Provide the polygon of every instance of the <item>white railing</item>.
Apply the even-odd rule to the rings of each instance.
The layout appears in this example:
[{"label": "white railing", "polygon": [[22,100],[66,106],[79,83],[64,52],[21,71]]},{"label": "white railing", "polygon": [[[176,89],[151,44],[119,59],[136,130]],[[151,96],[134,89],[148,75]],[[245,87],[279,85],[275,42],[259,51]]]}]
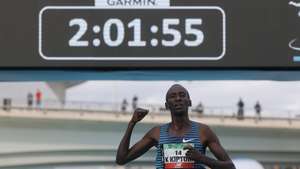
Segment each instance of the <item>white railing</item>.
[{"label": "white railing", "polygon": [[[124,112],[121,108],[122,104],[119,102],[94,102],[72,101],[68,101],[64,103],[59,102],[55,100],[50,100],[48,99],[43,101],[39,107],[35,103],[31,106],[28,106],[27,103],[20,99],[11,99],[11,104],[6,106],[3,105],[3,103],[0,103],[0,108],[5,110],[12,109],[41,109],[45,111],[50,110],[57,110],[62,111],[66,110],[68,111],[97,112],[108,112],[106,111],[117,113],[132,113],[134,108],[129,104]],[[220,117],[236,117],[237,113],[237,106],[204,106],[203,116]],[[300,119],[297,115],[299,115],[300,111],[279,109],[273,108],[265,108],[261,113],[261,118],[272,118],[295,119]],[[141,103],[137,106],[148,109],[150,112],[156,114],[170,114],[164,107],[164,105],[154,104],[145,104]],[[250,118],[254,118],[256,117],[254,109],[250,107],[246,107],[244,110],[244,117]],[[200,114],[196,111],[196,107],[192,107],[190,110],[190,115],[194,116]]]}]

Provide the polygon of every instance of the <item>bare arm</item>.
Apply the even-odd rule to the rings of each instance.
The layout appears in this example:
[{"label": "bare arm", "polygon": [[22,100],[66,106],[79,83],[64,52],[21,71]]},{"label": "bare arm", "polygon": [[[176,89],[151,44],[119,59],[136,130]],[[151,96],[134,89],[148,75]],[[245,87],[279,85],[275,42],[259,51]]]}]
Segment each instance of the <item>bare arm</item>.
[{"label": "bare arm", "polygon": [[205,134],[207,139],[207,144],[210,150],[214,155],[217,159],[218,160],[213,159],[209,157],[205,156],[199,152],[195,149],[191,147],[187,147],[189,150],[186,155],[196,161],[199,161],[204,164],[213,169],[235,169],[235,167],[230,158],[226,152],[221,145],[216,135],[207,127],[205,130]]},{"label": "bare arm", "polygon": [[134,113],[134,114],[131,120],[128,125],[127,129],[122,139],[118,148],[116,159],[116,163],[120,165],[126,164],[127,163],[137,158],[143,154],[147,151],[153,146],[155,145],[155,139],[154,141],[152,134],[153,136],[154,129],[150,130],[144,137],[133,146],[129,149],[131,135],[134,127],[136,123],[144,118],[148,112],[147,110],[141,109],[137,109]]},{"label": "bare arm", "polygon": [[211,129],[207,127],[206,132],[206,133],[208,140],[207,144],[210,150],[214,155],[217,159],[217,160],[208,157],[204,158],[203,158],[202,162],[213,169],[235,169],[235,167],[230,158],[224,149],[221,145],[218,138],[217,137]]}]

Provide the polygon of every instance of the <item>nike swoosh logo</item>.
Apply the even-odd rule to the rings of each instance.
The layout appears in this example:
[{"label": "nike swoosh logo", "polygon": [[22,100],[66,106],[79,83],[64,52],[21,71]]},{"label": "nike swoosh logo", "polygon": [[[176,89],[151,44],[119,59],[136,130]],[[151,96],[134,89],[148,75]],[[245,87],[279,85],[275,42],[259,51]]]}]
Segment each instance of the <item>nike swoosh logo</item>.
[{"label": "nike swoosh logo", "polygon": [[182,142],[185,143],[190,142],[195,139],[187,139],[183,138]]}]

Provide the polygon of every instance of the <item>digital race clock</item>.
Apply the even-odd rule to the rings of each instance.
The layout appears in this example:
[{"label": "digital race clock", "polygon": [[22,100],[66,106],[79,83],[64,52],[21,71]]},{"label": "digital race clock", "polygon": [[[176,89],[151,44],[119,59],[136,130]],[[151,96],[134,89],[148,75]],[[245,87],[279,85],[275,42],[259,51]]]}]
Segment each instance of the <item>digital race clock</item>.
[{"label": "digital race clock", "polygon": [[60,7],[48,6],[41,10],[39,16],[39,52],[42,57],[47,60],[219,60],[225,55],[226,49],[225,13],[220,7],[214,6],[186,7],[134,8],[117,8],[85,7]]}]

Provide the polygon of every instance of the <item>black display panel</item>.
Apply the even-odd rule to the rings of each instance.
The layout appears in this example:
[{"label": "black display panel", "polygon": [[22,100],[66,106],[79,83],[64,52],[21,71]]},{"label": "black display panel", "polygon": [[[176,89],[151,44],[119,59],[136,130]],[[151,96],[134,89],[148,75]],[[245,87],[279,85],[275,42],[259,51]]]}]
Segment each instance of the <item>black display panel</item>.
[{"label": "black display panel", "polygon": [[300,35],[299,31],[300,21],[300,1],[265,0],[261,1],[211,0],[207,1],[189,0],[175,0],[164,6],[154,5],[156,1],[152,0],[153,3],[135,3],[148,1],[112,0],[104,1],[102,6],[96,5],[95,0],[27,0],[26,2],[18,0],[3,0],[0,7],[0,53],[1,59],[0,68],[44,68],[48,69],[65,68],[95,69],[110,68],[189,68],[204,69],[208,68],[215,69],[300,69]]},{"label": "black display panel", "polygon": [[109,9],[93,7],[47,7],[42,10],[40,14],[40,55],[47,60],[124,60],[219,60],[226,54],[225,19],[225,13],[222,8],[210,6],[206,7],[201,7],[177,7],[146,9]]}]

